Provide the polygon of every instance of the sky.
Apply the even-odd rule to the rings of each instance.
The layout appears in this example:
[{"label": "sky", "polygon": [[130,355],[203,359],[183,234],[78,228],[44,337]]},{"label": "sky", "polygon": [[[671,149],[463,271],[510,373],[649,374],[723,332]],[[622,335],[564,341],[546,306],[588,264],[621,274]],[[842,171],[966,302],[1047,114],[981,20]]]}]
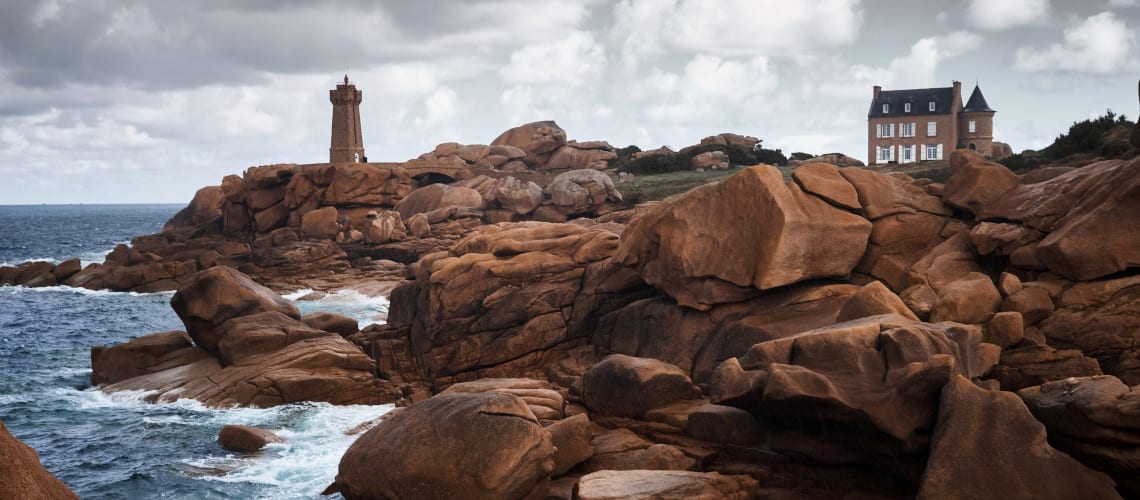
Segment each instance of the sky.
[{"label": "sky", "polygon": [[1043,148],[1075,121],[1101,115],[1108,107],[1135,120],[1138,110],[1140,0],[424,0],[412,1],[199,0],[0,0],[0,204],[187,202],[197,189],[259,164],[327,162],[331,108],[327,93],[346,73],[364,94],[360,110],[366,154],[371,161],[406,161],[443,143],[486,144],[509,127],[537,120],[554,119],[574,140],[605,140],[616,147],[683,147],[715,133],[732,132],[760,137],[767,147],[818,154],[838,151],[866,160],[866,117],[874,84],[886,89],[944,87],[959,79],[967,96],[977,81],[995,114],[995,140],[1009,143],[1015,151]]}]

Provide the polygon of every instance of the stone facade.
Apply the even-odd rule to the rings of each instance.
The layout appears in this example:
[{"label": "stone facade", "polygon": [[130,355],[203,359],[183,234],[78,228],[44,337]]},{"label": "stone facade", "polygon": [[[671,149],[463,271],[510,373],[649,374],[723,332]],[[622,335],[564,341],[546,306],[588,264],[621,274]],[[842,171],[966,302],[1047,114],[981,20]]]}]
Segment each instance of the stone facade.
[{"label": "stone facade", "polygon": [[868,164],[907,163],[931,160],[945,160],[954,149],[966,148],[975,150],[986,156],[992,156],[994,111],[988,107],[979,88],[975,88],[968,103],[963,105],[960,82],[954,81],[952,87],[885,91],[879,86],[874,86],[872,103],[868,115]]},{"label": "stone facade", "polygon": [[332,129],[330,147],[330,163],[350,163],[366,161],[362,139],[359,110],[359,106],[362,100],[362,92],[350,83],[346,74],[343,84],[338,84],[335,90],[330,90],[330,100],[333,104]]}]

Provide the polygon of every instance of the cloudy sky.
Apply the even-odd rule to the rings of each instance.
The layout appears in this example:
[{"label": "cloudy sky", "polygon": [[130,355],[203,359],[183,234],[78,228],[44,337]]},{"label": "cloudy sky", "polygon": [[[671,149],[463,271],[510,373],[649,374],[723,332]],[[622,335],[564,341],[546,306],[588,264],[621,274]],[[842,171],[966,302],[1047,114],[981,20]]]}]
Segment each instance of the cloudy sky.
[{"label": "cloudy sky", "polygon": [[327,92],[346,71],[364,93],[361,111],[366,152],[372,161],[406,161],[442,142],[487,143],[511,125],[553,118],[576,140],[606,140],[615,146],[683,146],[726,130],[760,137],[770,147],[814,153],[840,151],[864,159],[867,112],[873,84],[887,89],[944,86],[961,79],[967,94],[978,80],[996,114],[995,136],[1018,150],[1043,147],[1075,120],[1096,116],[1108,108],[1136,118],[1139,57],[1140,0],[424,0],[412,1],[195,0],[165,1],[111,0],[0,0],[0,203],[186,202],[196,189],[256,164],[327,161],[331,108]]}]

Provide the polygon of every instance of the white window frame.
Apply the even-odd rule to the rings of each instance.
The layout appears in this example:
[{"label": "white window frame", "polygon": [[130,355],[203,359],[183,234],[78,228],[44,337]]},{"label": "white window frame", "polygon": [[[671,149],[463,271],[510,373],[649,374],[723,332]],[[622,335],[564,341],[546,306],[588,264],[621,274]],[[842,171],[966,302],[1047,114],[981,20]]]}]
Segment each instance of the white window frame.
[{"label": "white window frame", "polygon": [[900,163],[911,163],[914,161],[913,152],[913,145],[907,145],[905,146],[901,146],[901,150],[902,150],[900,155],[901,159]]},{"label": "white window frame", "polygon": [[972,133],[970,134],[976,133],[976,122],[977,121],[972,120],[968,121],[968,133]]},{"label": "white window frame", "polygon": [[937,122],[933,121],[929,121],[927,124],[927,137],[933,137],[937,136]]},{"label": "white window frame", "polygon": [[930,101],[929,104],[928,108],[930,112],[934,112],[936,108],[936,104],[934,101]]},{"label": "white window frame", "polygon": [[885,102],[882,106],[882,113],[885,114],[889,113],[889,107],[890,105],[886,103]]},{"label": "white window frame", "polygon": [[935,145],[926,145],[926,160],[941,160],[941,155],[940,153],[941,149],[941,144]]},{"label": "white window frame", "polygon": [[891,148],[888,146],[879,146],[878,149],[877,159],[877,163],[886,163],[890,161],[890,153]]},{"label": "white window frame", "polygon": [[910,104],[909,102],[904,104],[904,112],[909,113],[911,112],[911,102]]},{"label": "white window frame", "polygon": [[900,137],[915,137],[916,123],[910,122],[912,123],[900,123]]}]

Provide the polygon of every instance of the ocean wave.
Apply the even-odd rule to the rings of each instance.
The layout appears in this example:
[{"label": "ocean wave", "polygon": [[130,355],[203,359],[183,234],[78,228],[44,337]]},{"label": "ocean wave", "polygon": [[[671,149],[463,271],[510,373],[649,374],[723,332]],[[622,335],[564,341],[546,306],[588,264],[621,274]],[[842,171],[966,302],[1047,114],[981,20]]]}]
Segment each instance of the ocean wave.
[{"label": "ocean wave", "polygon": [[357,320],[361,328],[373,324],[385,324],[390,306],[389,298],[383,296],[369,296],[352,289],[345,289],[330,293],[313,300],[297,300],[312,293],[312,289],[303,289],[283,296],[294,302],[304,314],[320,311],[344,314]]},{"label": "ocean wave", "polygon": [[96,297],[103,296],[129,296],[140,297],[163,296],[173,296],[174,291],[148,292],[102,290],[93,290],[79,287],[75,287],[64,285],[57,285],[42,287],[26,287],[19,285],[6,285],[0,286],[0,290],[11,293],[39,293],[64,292]]}]

